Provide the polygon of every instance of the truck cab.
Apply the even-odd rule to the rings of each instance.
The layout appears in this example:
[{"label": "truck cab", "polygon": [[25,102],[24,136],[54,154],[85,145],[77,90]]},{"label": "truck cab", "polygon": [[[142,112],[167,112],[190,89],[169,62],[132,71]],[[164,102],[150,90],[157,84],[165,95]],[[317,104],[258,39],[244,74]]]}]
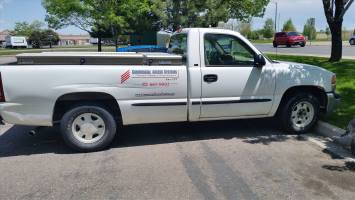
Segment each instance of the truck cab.
[{"label": "truck cab", "polygon": [[216,119],[237,118],[241,118],[254,116],[266,116],[270,113],[274,96],[275,88],[275,73],[271,62],[263,57],[262,54],[238,33],[230,31],[215,29],[186,29],[170,38],[169,52],[182,55],[186,60],[189,84],[189,121],[195,121]]}]

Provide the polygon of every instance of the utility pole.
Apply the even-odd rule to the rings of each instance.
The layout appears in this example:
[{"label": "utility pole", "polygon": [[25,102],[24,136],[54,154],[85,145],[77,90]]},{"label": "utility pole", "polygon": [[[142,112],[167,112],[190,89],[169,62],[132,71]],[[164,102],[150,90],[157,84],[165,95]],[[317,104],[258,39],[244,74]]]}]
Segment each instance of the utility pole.
[{"label": "utility pole", "polygon": [[278,4],[276,1],[275,4],[276,8],[275,13],[275,34],[277,31],[277,22],[278,8]]}]

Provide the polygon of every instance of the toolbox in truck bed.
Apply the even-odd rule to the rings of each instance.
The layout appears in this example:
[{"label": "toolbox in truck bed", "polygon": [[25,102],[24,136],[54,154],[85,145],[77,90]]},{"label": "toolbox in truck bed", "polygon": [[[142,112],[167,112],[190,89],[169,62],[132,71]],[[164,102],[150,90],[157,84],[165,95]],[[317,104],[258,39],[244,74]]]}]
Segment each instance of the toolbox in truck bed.
[{"label": "toolbox in truck bed", "polygon": [[182,57],[178,55],[171,54],[165,53],[135,53],[127,52],[123,53],[113,52],[105,52],[101,53],[93,52],[44,52],[42,53],[26,53],[17,55],[17,64],[20,65],[182,65]]}]

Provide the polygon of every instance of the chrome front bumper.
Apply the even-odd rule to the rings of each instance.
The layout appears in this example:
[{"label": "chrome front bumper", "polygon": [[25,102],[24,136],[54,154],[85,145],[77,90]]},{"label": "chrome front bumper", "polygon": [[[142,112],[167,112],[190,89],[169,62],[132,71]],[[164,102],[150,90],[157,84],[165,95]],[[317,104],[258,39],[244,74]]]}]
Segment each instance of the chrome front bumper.
[{"label": "chrome front bumper", "polygon": [[335,93],[336,92],[329,92],[331,93],[327,93],[327,109],[326,111],[327,115],[332,113],[336,108],[339,103],[340,103],[341,99],[340,95]]}]

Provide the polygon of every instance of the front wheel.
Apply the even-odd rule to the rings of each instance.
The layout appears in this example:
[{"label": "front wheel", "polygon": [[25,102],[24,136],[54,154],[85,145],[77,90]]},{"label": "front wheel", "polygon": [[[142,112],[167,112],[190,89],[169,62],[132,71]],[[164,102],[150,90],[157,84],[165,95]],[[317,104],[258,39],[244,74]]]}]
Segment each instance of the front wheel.
[{"label": "front wheel", "polygon": [[305,43],[303,41],[300,45],[301,47],[305,47]]},{"label": "front wheel", "polygon": [[275,42],[273,42],[273,47],[276,48],[278,47],[278,44]]},{"label": "front wheel", "polygon": [[351,39],[350,41],[350,45],[355,45],[355,39]]},{"label": "front wheel", "polygon": [[300,134],[304,133],[310,130],[315,124],[318,120],[319,116],[319,101],[314,95],[305,93],[300,93],[288,99],[284,105],[281,114],[281,120],[283,128],[287,131],[295,133]]},{"label": "front wheel", "polygon": [[61,132],[65,143],[73,149],[80,152],[89,152],[102,150],[108,146],[113,140],[115,136],[116,132],[116,123],[113,116],[105,109],[99,106],[94,106],[82,105],[74,108],[66,113],[63,117],[61,121]]}]

